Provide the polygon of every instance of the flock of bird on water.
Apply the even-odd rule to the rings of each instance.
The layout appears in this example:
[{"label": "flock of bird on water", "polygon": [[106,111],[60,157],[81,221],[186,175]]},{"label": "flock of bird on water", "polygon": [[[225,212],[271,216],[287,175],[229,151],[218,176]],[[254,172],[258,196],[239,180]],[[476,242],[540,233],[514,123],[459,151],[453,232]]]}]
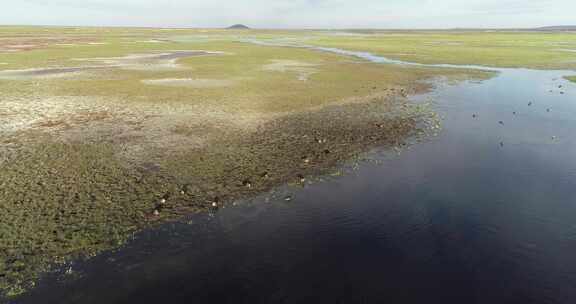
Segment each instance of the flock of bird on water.
[{"label": "flock of bird on water", "polygon": [[[501,125],[504,125],[504,123],[501,119],[498,123]],[[502,140],[500,143],[501,148],[502,147],[504,147],[504,143]],[[526,105],[531,106],[533,105],[533,102],[531,101]],[[473,114],[472,116],[473,118],[477,118],[478,116],[477,114]],[[552,140],[556,140],[557,139],[556,136],[551,136]],[[551,112],[551,108],[547,108],[546,110],[547,112]],[[564,88],[563,87],[561,84],[557,87],[560,89]],[[514,115],[518,114],[517,113],[515,110],[511,113]],[[560,95],[564,95],[564,91],[560,91]],[[551,89],[549,92],[553,92]]]}]

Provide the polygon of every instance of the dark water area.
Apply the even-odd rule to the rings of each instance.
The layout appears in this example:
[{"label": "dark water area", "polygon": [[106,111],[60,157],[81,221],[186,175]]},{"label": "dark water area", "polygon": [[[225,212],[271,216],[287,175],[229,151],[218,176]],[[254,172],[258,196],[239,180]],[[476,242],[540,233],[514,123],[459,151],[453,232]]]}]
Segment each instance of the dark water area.
[{"label": "dark water area", "polygon": [[0,78],[5,77],[11,78],[12,77],[25,77],[44,76],[59,75],[72,73],[79,72],[87,70],[97,69],[101,67],[73,67],[69,68],[50,68],[40,69],[24,70],[20,70],[0,71]]},{"label": "dark water area", "polygon": [[435,92],[414,98],[416,103],[434,99],[437,111],[444,117],[444,128],[437,137],[415,145],[398,156],[385,151],[373,154],[382,164],[363,163],[352,173],[301,188],[280,189],[295,196],[292,201],[285,201],[283,193],[271,198],[264,196],[215,213],[192,216],[188,222],[169,224],[155,230],[143,232],[124,248],[72,266],[78,280],[66,279],[67,275],[52,275],[40,282],[38,287],[16,303],[412,303],[576,303],[576,85],[561,79],[565,72],[503,70],[496,78],[478,83],[470,82],[438,88]]},{"label": "dark water area", "polygon": [[21,75],[24,76],[36,76],[53,75],[71,73],[78,72],[82,71],[86,69],[81,67],[76,68],[72,67],[74,68],[54,68],[40,69],[27,72],[22,72]]},{"label": "dark water area", "polygon": [[156,55],[151,57],[151,59],[158,60],[166,60],[179,59],[196,56],[208,55],[212,54],[210,52],[200,51],[176,51],[168,53]]}]

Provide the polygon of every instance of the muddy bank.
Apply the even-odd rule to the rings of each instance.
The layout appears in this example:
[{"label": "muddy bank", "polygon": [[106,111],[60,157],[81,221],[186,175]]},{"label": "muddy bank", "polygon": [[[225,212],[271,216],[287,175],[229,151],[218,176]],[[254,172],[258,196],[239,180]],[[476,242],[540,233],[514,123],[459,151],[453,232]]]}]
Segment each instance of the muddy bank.
[{"label": "muddy bank", "polygon": [[0,194],[4,199],[0,207],[3,219],[0,223],[0,287],[7,296],[17,295],[32,287],[40,274],[73,258],[89,257],[103,251],[121,246],[136,230],[165,221],[177,219],[184,214],[221,208],[237,199],[254,195],[285,183],[300,183],[317,175],[327,173],[372,147],[381,146],[402,147],[407,139],[437,126],[437,119],[427,109],[406,103],[405,99],[387,98],[375,98],[367,102],[333,106],[310,112],[287,115],[263,124],[254,131],[233,130],[221,137],[217,137],[201,148],[159,154],[145,162],[133,163],[120,157],[116,145],[105,141],[93,143],[80,141],[64,143],[41,137],[36,144],[2,151],[4,161],[0,163]]},{"label": "muddy bank", "polygon": [[61,46],[83,44],[92,43],[96,43],[96,38],[90,37],[64,37],[60,35],[52,37],[49,36],[45,37],[30,37],[21,35],[19,36],[6,36],[0,37],[0,53],[10,53],[23,52],[44,49],[54,46]]},{"label": "muddy bank", "polygon": [[121,57],[95,58],[78,58],[76,61],[95,62],[112,67],[116,67],[129,70],[170,70],[184,68],[178,64],[178,60],[191,57],[223,55],[223,52],[215,52],[200,50],[176,50],[159,53],[147,54],[133,54]]},{"label": "muddy bank", "polygon": [[98,65],[71,67],[64,67],[42,68],[15,70],[0,70],[0,80],[26,80],[55,78],[76,78],[84,72],[97,71],[107,71],[113,69],[142,70],[152,71],[157,70],[169,70],[183,68],[178,64],[178,60],[192,57],[216,55],[221,55],[221,52],[193,51],[172,51],[168,52],[151,54],[135,54],[122,57],[98,58],[84,58],[75,60],[81,62],[89,62],[98,63]]},{"label": "muddy bank", "polygon": [[19,70],[6,70],[0,71],[0,80],[27,80],[34,79],[57,78],[72,77],[76,77],[82,72],[98,70],[103,70],[109,68],[105,66],[90,66],[86,67],[80,67],[58,68],[33,69]]}]

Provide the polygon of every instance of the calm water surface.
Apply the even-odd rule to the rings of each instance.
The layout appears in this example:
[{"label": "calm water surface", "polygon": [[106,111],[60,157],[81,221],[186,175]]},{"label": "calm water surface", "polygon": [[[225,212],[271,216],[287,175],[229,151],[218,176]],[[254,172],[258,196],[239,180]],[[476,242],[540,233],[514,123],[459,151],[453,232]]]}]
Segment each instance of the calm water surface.
[{"label": "calm water surface", "polygon": [[500,76],[481,83],[465,83],[440,88],[433,93],[416,97],[415,101],[436,100],[437,110],[445,117],[444,129],[438,137],[416,145],[396,157],[383,152],[374,156],[384,162],[380,165],[364,163],[354,173],[300,189],[284,189],[294,194],[294,201],[260,198],[208,215],[193,215],[188,223],[169,224],[159,229],[139,234],[133,242],[119,252],[105,254],[85,263],[73,265],[73,272],[82,276],[76,280],[63,280],[61,276],[51,276],[42,281],[37,289],[18,303],[456,303],[576,303],[576,86],[560,78],[567,72],[519,70],[501,70]]}]

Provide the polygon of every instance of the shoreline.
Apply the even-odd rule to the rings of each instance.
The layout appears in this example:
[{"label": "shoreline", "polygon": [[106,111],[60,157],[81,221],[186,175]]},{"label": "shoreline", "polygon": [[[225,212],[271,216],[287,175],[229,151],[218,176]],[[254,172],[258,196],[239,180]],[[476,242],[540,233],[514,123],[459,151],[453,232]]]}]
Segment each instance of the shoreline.
[{"label": "shoreline", "polygon": [[[574,219],[565,210],[574,207],[565,201],[570,195],[570,173],[574,172],[570,150],[572,143],[567,121],[572,125],[574,108],[570,103],[574,87],[563,79],[561,72],[520,71],[501,74],[496,78],[484,82],[472,81],[452,85],[439,84],[431,93],[410,98],[417,103],[434,99],[434,109],[442,114],[444,127],[440,136],[424,141],[397,158],[392,151],[376,149],[368,154],[367,162],[352,162],[343,176],[327,177],[326,181],[306,187],[294,185],[273,190],[271,202],[266,199],[269,195],[236,203],[237,207],[187,217],[184,221],[160,225],[134,237],[126,246],[84,262],[68,264],[39,282],[38,288],[22,298],[22,303],[57,302],[67,298],[99,302],[112,302],[118,298],[131,300],[168,297],[177,301],[185,296],[189,299],[226,299],[229,294],[241,294],[237,301],[251,302],[274,297],[279,291],[297,301],[309,295],[308,285],[317,290],[315,282],[327,282],[320,292],[330,294],[336,285],[345,291],[351,282],[341,280],[341,273],[365,279],[367,269],[380,265],[371,278],[373,288],[365,292],[376,302],[386,300],[387,293],[380,297],[382,286],[402,286],[409,296],[415,285],[426,288],[435,277],[446,275],[446,269],[456,269],[450,274],[452,281],[464,281],[464,294],[473,297],[478,277],[461,269],[501,261],[508,267],[482,268],[485,277],[501,278],[482,285],[487,290],[496,292],[483,293],[485,300],[511,298],[505,284],[512,278],[527,283],[516,295],[534,295],[534,299],[570,299],[573,289],[564,274],[560,275],[552,265],[558,260],[570,262],[571,258],[565,249],[574,243],[568,238],[556,239],[558,231],[566,231]],[[453,297],[453,285],[438,282],[438,294]],[[488,248],[502,248],[502,235],[507,235],[505,248],[516,248],[512,260],[509,250],[484,250]],[[405,273],[417,273],[423,269],[431,270],[417,280]],[[334,301],[355,301],[337,294],[333,294]],[[352,288],[364,288],[366,280],[359,280]],[[462,264],[462,256],[469,257],[472,251],[475,258]],[[572,279],[576,272],[571,268],[565,274]],[[525,247],[527,240],[534,241],[538,246]],[[562,95],[556,90],[561,84],[567,93]],[[542,177],[556,182],[542,185]],[[521,90],[509,92],[517,82]],[[528,106],[527,94],[536,101]],[[69,265],[73,267],[72,275],[65,274]],[[294,200],[287,202],[282,199],[291,194]],[[105,292],[115,286],[120,287],[111,294]],[[246,290],[246,273],[251,284]],[[551,200],[543,205],[542,196]],[[507,231],[523,232],[512,236]],[[549,129],[540,126],[553,123]],[[334,270],[327,277],[326,269]],[[426,295],[417,297],[425,302]],[[66,281],[50,283],[60,278]]]}]

